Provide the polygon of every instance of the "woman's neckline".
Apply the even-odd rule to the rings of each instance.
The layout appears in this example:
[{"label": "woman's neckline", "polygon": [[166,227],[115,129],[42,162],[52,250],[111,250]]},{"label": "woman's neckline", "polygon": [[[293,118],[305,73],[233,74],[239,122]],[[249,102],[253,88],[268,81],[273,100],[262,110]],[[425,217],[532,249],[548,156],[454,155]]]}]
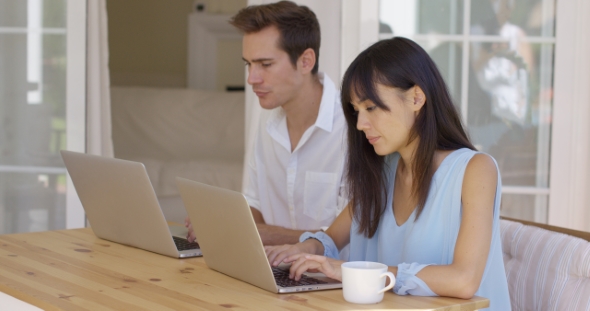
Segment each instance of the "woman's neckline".
[{"label": "woman's neckline", "polygon": [[[410,215],[402,224],[398,224],[393,208],[394,185],[390,190],[391,194],[391,201],[389,206],[393,207],[390,210],[393,217],[394,224],[398,228],[400,228],[410,221],[415,219],[416,207],[414,207]],[[450,157],[458,151],[469,148],[461,148],[459,149],[453,150],[444,156],[439,165],[436,169],[432,177],[432,183],[435,179],[439,174],[437,174]],[[393,174],[392,179],[395,180],[395,175],[397,172],[398,167],[401,156],[398,154],[398,161],[395,166]]]}]

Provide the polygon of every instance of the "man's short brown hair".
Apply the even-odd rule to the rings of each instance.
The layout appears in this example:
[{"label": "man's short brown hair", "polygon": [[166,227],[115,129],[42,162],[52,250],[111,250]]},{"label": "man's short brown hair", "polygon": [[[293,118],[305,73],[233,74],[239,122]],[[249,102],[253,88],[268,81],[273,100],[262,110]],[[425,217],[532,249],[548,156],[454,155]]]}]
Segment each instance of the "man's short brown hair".
[{"label": "man's short brown hair", "polygon": [[320,33],[320,27],[315,13],[305,6],[300,6],[290,1],[282,1],[270,4],[249,6],[239,11],[230,21],[231,24],[241,31],[247,34],[257,32],[269,26],[276,26],[280,32],[279,47],[289,55],[291,63],[296,67],[297,60],[306,49],[311,48],[315,52],[316,60],[312,73],[316,74],[318,71],[320,42],[321,38]]}]

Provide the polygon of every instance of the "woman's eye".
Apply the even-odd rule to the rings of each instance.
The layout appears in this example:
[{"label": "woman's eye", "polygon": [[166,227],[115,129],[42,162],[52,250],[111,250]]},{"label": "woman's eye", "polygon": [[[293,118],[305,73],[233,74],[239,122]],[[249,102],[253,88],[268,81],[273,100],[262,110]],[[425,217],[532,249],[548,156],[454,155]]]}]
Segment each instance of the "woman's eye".
[{"label": "woman's eye", "polygon": [[370,106],[372,107],[367,107],[366,110],[370,112],[371,111],[375,110],[377,107],[378,106]]},{"label": "woman's eye", "polygon": [[359,111],[357,110],[353,110],[352,115],[354,116],[358,116]]}]

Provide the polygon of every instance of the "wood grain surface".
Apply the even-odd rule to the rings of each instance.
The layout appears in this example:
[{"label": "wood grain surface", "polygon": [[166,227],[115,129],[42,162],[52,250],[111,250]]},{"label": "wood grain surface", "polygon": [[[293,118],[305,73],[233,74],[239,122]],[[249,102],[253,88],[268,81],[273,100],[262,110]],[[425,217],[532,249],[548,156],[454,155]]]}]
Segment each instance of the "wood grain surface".
[{"label": "wood grain surface", "polygon": [[489,299],[477,297],[467,300],[443,297],[425,297],[399,296],[387,291],[382,303],[370,305],[355,305],[344,301],[341,290],[333,290],[292,294],[274,294],[209,269],[202,258],[176,259],[96,238],[91,229],[80,229],[6,235],[0,235],[0,291],[46,310],[224,310],[385,310],[458,310],[465,311],[489,307]]}]

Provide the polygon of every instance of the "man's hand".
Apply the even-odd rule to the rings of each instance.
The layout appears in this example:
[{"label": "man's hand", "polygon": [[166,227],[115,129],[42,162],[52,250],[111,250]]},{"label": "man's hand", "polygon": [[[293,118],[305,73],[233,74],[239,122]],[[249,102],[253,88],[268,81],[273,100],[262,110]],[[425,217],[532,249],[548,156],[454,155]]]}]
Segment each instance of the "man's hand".
[{"label": "man's hand", "polygon": [[191,221],[190,220],[189,216],[187,215],[185,219],[185,226],[188,230],[187,239],[189,242],[195,242],[196,240],[196,236],[195,236]]},{"label": "man's hand", "polygon": [[264,245],[274,245],[295,244],[299,242],[299,237],[307,230],[293,230],[278,226],[257,223],[256,225],[261,238]]},{"label": "man's hand", "polygon": [[[275,245],[294,244],[298,243],[300,235],[307,231],[305,230],[293,230],[278,226],[270,225],[265,224],[262,215],[258,210],[251,208],[252,213],[260,236],[264,245]],[[190,243],[196,241],[196,237],[193,228],[192,224],[188,216],[185,219],[185,226],[188,230],[187,239]]]},{"label": "man's hand", "polygon": [[272,225],[268,225],[264,220],[262,213],[256,208],[250,207],[251,211],[259,233],[262,241],[264,245],[274,245],[295,244],[299,242],[299,236],[309,230],[296,230],[288,229],[283,227]]}]

